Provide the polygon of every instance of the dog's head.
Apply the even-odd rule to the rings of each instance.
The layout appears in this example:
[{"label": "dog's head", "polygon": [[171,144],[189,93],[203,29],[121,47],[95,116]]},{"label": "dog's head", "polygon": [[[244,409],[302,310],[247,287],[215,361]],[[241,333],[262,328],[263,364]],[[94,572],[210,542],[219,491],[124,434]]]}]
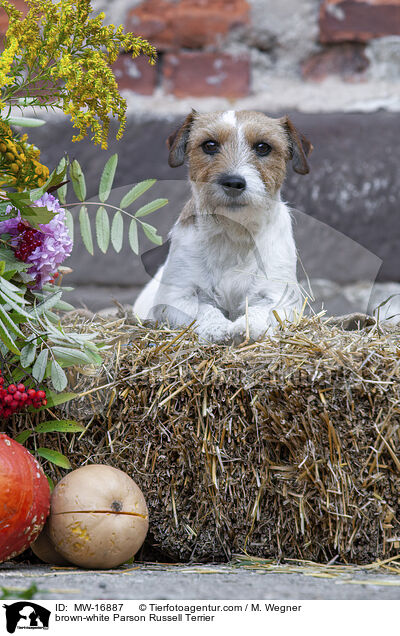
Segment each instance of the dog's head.
[{"label": "dog's head", "polygon": [[193,191],[202,211],[214,213],[217,208],[224,208],[235,211],[250,207],[255,208],[262,208],[272,200],[276,200],[286,173],[287,161],[292,160],[293,169],[301,175],[309,172],[307,157],[312,152],[312,144],[297,130],[288,117],[275,119],[254,111],[230,111],[202,114],[192,111],[178,130],[168,138],[167,143],[169,150],[169,166],[174,167],[182,165],[187,157]]}]

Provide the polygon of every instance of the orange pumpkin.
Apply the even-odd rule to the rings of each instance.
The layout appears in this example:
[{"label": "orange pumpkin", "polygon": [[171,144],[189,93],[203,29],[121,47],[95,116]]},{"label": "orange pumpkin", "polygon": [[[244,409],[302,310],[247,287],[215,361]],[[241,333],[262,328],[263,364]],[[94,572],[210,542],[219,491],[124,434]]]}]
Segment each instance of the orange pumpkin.
[{"label": "orange pumpkin", "polygon": [[0,433],[0,562],[13,558],[29,547],[42,530],[49,512],[50,502],[50,491],[48,482],[38,462],[23,446],[11,439],[5,433]]}]

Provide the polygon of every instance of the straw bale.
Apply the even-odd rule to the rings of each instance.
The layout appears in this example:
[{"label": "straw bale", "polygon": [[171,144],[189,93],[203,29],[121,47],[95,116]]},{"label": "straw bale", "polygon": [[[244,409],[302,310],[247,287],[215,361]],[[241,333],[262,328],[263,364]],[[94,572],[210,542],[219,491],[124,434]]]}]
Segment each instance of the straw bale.
[{"label": "straw bale", "polygon": [[[91,368],[75,369],[70,375],[70,386],[82,394],[58,413],[85,422],[87,431],[79,436],[56,435],[52,445],[67,454],[74,468],[86,463],[107,463],[130,473],[144,491],[150,510],[149,544],[176,561],[225,561],[241,551],[256,557],[304,559],[326,563],[335,558],[346,563],[365,563],[397,555],[400,543],[400,351],[398,343],[399,329],[383,330],[378,324],[356,331],[347,331],[321,316],[302,317],[293,325],[284,325],[275,338],[239,346],[200,345],[191,329],[181,332],[135,324],[127,317],[78,321],[84,331],[99,330],[109,346],[101,372]],[[49,445],[49,436],[36,442]]]}]

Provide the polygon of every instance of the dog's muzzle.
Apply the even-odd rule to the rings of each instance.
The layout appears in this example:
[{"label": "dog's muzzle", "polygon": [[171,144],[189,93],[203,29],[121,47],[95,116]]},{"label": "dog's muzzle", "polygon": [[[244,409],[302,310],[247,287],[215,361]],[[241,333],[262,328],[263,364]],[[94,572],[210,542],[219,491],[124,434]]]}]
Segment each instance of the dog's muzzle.
[{"label": "dog's muzzle", "polygon": [[237,197],[245,191],[246,187],[246,182],[244,178],[238,175],[221,174],[218,180],[218,184],[221,185],[225,193],[229,196],[233,198]]}]

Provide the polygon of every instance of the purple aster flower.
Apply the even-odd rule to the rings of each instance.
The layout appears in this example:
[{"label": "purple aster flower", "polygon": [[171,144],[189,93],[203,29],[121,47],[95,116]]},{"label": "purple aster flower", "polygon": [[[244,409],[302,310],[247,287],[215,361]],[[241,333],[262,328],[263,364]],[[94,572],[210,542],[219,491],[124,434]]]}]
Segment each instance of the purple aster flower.
[{"label": "purple aster flower", "polygon": [[[10,243],[14,249],[16,257],[30,265],[28,273],[34,278],[35,288],[40,288],[52,279],[60,264],[71,254],[73,244],[65,223],[65,211],[60,205],[59,200],[46,192],[41,198],[34,202],[32,206],[45,207],[56,214],[47,224],[39,224],[39,230],[32,229],[25,221],[26,230],[21,233],[21,225],[24,221],[19,210],[16,217],[0,222],[0,234],[8,233],[12,236]],[[13,206],[9,206],[6,211],[11,212]]]},{"label": "purple aster flower", "polygon": [[[17,216],[0,222],[0,234],[9,234],[12,236],[17,236],[19,233],[18,228],[18,224],[22,221],[19,209]],[[14,208],[10,204],[6,209],[6,214],[10,214]]]}]

